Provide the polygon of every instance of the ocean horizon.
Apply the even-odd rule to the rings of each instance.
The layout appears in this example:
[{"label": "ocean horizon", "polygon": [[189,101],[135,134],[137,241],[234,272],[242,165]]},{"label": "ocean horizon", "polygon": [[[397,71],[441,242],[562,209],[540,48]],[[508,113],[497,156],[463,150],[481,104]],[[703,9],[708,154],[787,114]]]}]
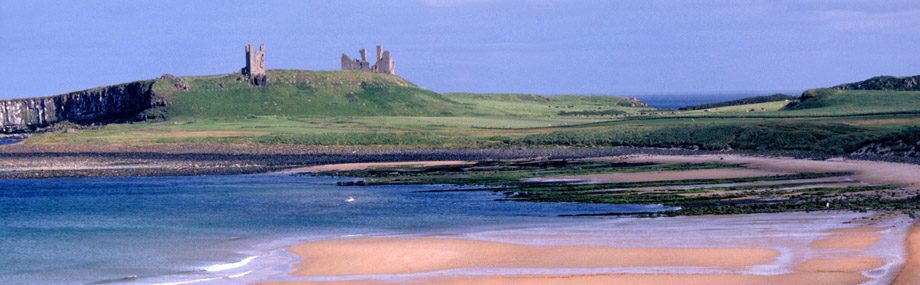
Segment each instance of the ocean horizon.
[{"label": "ocean horizon", "polygon": [[655,93],[619,94],[615,96],[633,97],[637,98],[655,108],[664,109],[676,109],[687,106],[721,102],[751,97],[771,95],[780,93],[795,96],[801,95],[802,90],[785,90],[783,91],[752,91],[730,92],[716,92],[704,93],[700,92],[686,93]]}]

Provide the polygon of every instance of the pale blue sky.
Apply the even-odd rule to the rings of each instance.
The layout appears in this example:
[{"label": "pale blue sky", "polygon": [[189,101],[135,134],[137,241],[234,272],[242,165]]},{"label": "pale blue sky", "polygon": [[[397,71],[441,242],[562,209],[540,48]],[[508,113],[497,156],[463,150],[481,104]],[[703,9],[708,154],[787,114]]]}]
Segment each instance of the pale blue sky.
[{"label": "pale blue sky", "polygon": [[437,91],[615,94],[793,90],[827,86],[883,75],[920,75],[920,0],[879,1],[663,1],[445,0],[367,1],[0,1],[0,98],[42,96],[135,80],[154,78],[166,73],[178,75],[206,75],[236,72],[243,64],[243,45],[266,43],[268,69],[338,70],[341,52],[356,57],[358,49],[383,44],[396,61],[397,74],[419,85]]}]

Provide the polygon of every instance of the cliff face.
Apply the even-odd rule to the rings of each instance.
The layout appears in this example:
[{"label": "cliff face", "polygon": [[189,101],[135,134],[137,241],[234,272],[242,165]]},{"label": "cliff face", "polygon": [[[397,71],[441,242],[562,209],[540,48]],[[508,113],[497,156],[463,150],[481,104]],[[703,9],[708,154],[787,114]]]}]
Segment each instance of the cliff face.
[{"label": "cliff face", "polygon": [[4,100],[0,101],[0,133],[18,133],[32,131],[59,122],[68,121],[78,123],[86,123],[101,122],[118,119],[127,119],[150,107],[166,105],[164,101],[156,96],[152,90],[154,80],[147,80],[103,87],[46,97]]},{"label": "cliff face", "polygon": [[920,75],[915,76],[905,77],[881,76],[870,78],[870,79],[858,82],[839,85],[832,87],[832,89],[845,90],[882,90],[905,91],[920,91]]}]

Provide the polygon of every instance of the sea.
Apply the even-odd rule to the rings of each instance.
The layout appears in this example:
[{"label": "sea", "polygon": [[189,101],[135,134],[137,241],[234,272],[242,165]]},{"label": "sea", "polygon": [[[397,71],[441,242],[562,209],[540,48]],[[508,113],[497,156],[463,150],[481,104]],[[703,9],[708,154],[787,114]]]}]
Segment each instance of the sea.
[{"label": "sea", "polygon": [[25,139],[24,138],[18,137],[0,137],[0,146],[5,145],[15,144],[20,142]]},{"label": "sea", "polygon": [[618,94],[618,96],[633,97],[637,98],[653,107],[663,109],[677,109],[681,107],[694,105],[721,102],[751,97],[770,95],[779,93],[796,96],[802,93],[803,90],[782,90],[778,91],[756,91],[734,92],[691,93],[652,93],[630,94]]},{"label": "sea", "polygon": [[467,191],[423,192],[427,190],[460,189],[454,185],[337,186],[337,182],[351,179],[282,174],[162,177],[18,179],[0,179],[0,284],[202,284],[246,276],[250,280],[271,280],[285,276],[297,259],[283,248],[309,241],[361,237],[432,235],[492,228],[502,229],[541,224],[568,224],[592,217],[563,217],[559,215],[617,212],[660,211],[668,208],[658,205],[621,205],[500,201],[503,193]]}]

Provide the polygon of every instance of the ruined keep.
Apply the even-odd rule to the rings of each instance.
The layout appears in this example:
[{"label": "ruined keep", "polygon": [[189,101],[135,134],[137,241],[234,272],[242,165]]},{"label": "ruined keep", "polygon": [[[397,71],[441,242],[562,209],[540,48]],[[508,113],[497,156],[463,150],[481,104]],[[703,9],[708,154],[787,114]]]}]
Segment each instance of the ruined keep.
[{"label": "ruined keep", "polygon": [[256,85],[264,85],[268,82],[265,73],[265,48],[263,43],[258,51],[253,50],[253,44],[249,44],[245,46],[246,65],[241,70],[242,75],[249,77],[249,83]]},{"label": "ruined keep", "polygon": [[361,49],[359,52],[361,59],[351,59],[347,54],[343,53],[341,58],[342,66],[342,70],[360,71],[367,72],[390,74],[395,74],[395,64],[390,56],[389,51],[383,51],[382,46],[377,45],[376,62],[372,67],[368,62],[366,53],[366,49]]}]

